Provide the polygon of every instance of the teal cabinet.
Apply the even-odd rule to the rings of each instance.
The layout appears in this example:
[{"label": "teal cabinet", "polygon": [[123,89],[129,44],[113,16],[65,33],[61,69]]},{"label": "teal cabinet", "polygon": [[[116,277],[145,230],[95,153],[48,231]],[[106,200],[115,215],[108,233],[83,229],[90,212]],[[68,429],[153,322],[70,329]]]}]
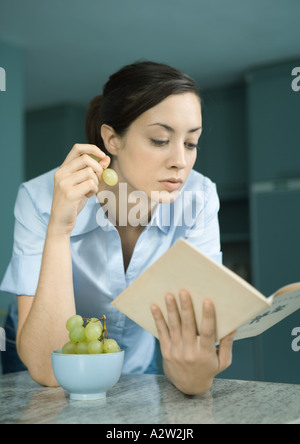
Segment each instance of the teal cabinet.
[{"label": "teal cabinet", "polygon": [[[299,182],[291,181],[286,182],[284,189],[276,182],[263,182],[252,186],[251,195],[252,262],[253,281],[259,290],[268,296],[274,293],[277,289],[294,282],[300,282],[300,234],[299,230],[300,222],[300,179]],[[258,379],[266,381],[293,383],[300,383],[300,352],[293,351],[292,346],[293,337],[292,332],[296,327],[300,327],[300,312],[298,311],[256,339],[260,366],[258,370]]]},{"label": "teal cabinet", "polygon": [[246,121],[246,90],[244,85],[238,85],[233,87],[202,92],[203,108],[203,133],[200,140],[200,151],[196,163],[195,169],[208,176],[217,183],[219,195],[226,200],[244,197],[247,196],[248,182],[248,155]]},{"label": "teal cabinet", "polygon": [[[300,60],[255,70],[247,75],[247,108],[249,143],[250,209],[250,224],[252,259],[252,277],[254,286],[268,296],[281,287],[290,283],[300,281],[300,151],[299,147],[300,141],[300,93],[292,89],[292,71],[294,66],[300,66]],[[276,382],[300,383],[300,352],[292,351],[292,330],[300,325],[300,312],[298,312],[256,339],[257,379]]]},{"label": "teal cabinet", "polygon": [[300,66],[300,59],[290,62],[258,69],[248,73],[246,77],[247,83],[247,110],[249,145],[249,174],[251,183],[259,181],[272,180],[300,177],[300,151],[299,147],[300,135],[300,93],[293,90],[292,83],[295,78],[292,74],[294,67]]}]

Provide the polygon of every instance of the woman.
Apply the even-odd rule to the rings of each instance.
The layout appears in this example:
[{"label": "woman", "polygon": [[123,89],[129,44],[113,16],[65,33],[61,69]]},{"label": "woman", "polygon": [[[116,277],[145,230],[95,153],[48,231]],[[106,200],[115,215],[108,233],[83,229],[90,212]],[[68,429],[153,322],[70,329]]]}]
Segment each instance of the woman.
[{"label": "woman", "polygon": [[[16,222],[14,253],[1,288],[18,295],[17,349],[20,357],[34,379],[42,385],[57,385],[51,367],[50,352],[63,346],[68,340],[65,324],[67,319],[76,313],[89,317],[106,315],[109,334],[125,351],[124,372],[148,372],[152,364],[155,348],[154,338],[111,306],[110,302],[182,236],[215,260],[221,260],[218,219],[219,202],[214,184],[207,178],[192,170],[196,160],[197,146],[202,130],[201,102],[194,81],[183,73],[166,65],[149,62],[139,62],[125,67],[110,77],[101,95],[93,100],[88,111],[86,121],[87,144],[75,144],[61,167],[20,186],[15,212]],[[202,328],[198,335],[190,295],[182,290],[180,297],[182,312],[181,317],[173,295],[166,295],[169,329],[158,306],[150,307],[158,330],[165,375],[180,391],[189,394],[199,394],[209,390],[216,375],[227,368],[231,363],[233,334],[221,341],[219,349],[215,347],[215,314],[213,304],[208,300],[204,303]],[[196,195],[200,190],[203,199],[194,224],[188,227],[176,223],[174,205],[188,191]],[[119,183],[111,188],[102,180],[102,173],[109,165],[118,173]],[[133,198],[137,192],[147,196],[139,205],[139,224],[131,222],[136,203]],[[115,210],[105,215],[103,196],[109,196],[108,209],[113,206]],[[182,212],[188,211],[195,202],[191,199],[182,203]],[[168,223],[163,222],[163,212],[169,209],[171,216]]]}]

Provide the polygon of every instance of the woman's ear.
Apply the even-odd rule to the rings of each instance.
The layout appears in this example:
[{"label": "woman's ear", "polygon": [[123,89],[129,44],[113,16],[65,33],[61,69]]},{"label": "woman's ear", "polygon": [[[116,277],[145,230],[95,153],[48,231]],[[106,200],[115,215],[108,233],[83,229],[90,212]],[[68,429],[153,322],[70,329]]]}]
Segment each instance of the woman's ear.
[{"label": "woman's ear", "polygon": [[106,149],[111,155],[116,156],[118,153],[119,148],[120,150],[121,143],[120,136],[116,134],[115,130],[110,126],[104,123],[101,127],[101,136],[103,140]]}]

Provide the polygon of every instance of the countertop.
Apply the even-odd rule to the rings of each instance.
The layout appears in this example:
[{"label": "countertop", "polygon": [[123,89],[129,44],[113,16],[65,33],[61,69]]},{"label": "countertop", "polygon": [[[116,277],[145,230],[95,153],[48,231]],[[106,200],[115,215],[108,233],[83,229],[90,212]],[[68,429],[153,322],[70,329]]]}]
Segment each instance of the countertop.
[{"label": "countertop", "polygon": [[211,391],[201,396],[185,396],[169,383],[163,375],[136,375],[123,374],[115,387],[108,391],[106,399],[95,401],[71,401],[68,396],[61,388],[48,388],[40,386],[33,381],[27,371],[13,374],[0,376],[0,424],[40,424],[75,424],[79,423],[106,424],[235,424],[243,423],[258,424],[263,423],[267,424],[300,423],[300,385],[279,384],[249,381],[216,379]]}]

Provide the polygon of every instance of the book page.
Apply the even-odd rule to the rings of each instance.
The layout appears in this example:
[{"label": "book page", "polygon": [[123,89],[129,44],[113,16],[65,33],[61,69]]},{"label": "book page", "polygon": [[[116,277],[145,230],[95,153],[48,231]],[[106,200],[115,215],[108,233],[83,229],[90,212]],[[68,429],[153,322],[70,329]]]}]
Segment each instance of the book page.
[{"label": "book page", "polygon": [[273,302],[272,306],[254,318],[249,322],[240,328],[238,330],[235,340],[243,339],[258,336],[295,312],[300,309],[300,289],[298,284],[292,284],[289,288],[299,288],[289,292],[281,292],[279,297],[277,293],[272,296]]},{"label": "book page", "polygon": [[300,282],[296,283],[290,284],[286,286],[285,286],[277,291],[277,292],[273,295],[275,299],[283,294],[298,290],[300,291]]}]

